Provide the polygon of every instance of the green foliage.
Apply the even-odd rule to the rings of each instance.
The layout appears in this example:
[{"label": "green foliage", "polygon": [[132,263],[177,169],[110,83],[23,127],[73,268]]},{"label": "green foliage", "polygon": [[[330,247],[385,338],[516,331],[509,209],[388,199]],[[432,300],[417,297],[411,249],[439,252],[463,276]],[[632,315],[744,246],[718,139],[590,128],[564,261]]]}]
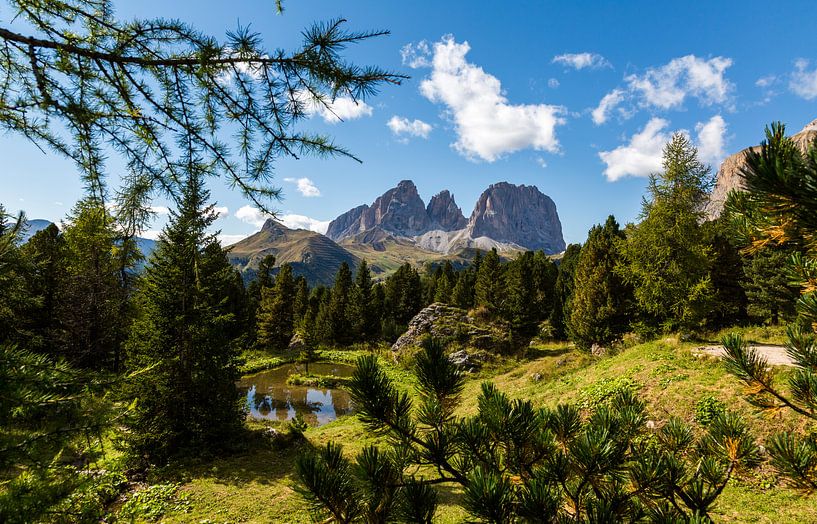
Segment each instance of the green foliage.
[{"label": "green foliage", "polygon": [[135,492],[123,505],[118,514],[120,518],[124,517],[133,520],[140,520],[157,521],[163,516],[169,513],[185,513],[190,511],[191,503],[189,495],[179,492],[179,484],[154,484]]},{"label": "green foliage", "polygon": [[554,292],[553,307],[551,311],[549,319],[553,330],[554,336],[559,339],[566,339],[566,318],[570,317],[571,303],[574,287],[574,277],[581,249],[581,245],[577,244],[570,244],[566,248],[558,268],[558,274],[554,286]]},{"label": "green foliage", "polygon": [[726,404],[712,396],[707,396],[698,400],[695,405],[695,421],[702,426],[706,427],[715,419],[723,415],[726,411]]},{"label": "green foliage", "polygon": [[609,216],[604,226],[593,226],[579,256],[574,277],[574,291],[571,303],[570,314],[567,319],[567,328],[570,339],[583,349],[588,349],[594,344],[606,346],[619,339],[628,329],[632,311],[632,290],[614,270],[621,262],[620,246],[626,237],[613,216]]},{"label": "green foliage", "polygon": [[501,310],[504,294],[502,274],[502,269],[500,265],[500,259],[495,248],[486,254],[482,260],[476,275],[475,290],[475,307],[485,309],[492,314],[498,314]]},{"label": "green foliage", "polygon": [[142,462],[162,461],[185,450],[202,453],[226,447],[241,423],[240,395],[234,384],[238,378],[237,352],[230,337],[235,320],[234,310],[224,292],[225,286],[235,285],[234,271],[215,238],[205,232],[215,218],[212,206],[206,204],[208,194],[202,185],[202,174],[193,172],[189,176],[180,207],[163,231],[157,247],[140,283],[137,299],[139,310],[128,340],[128,362],[131,370],[141,370],[130,383],[127,395],[138,400],[135,412],[128,420],[127,440],[133,459]]},{"label": "green foliage", "polygon": [[709,168],[698,160],[697,151],[685,135],[677,133],[665,147],[662,172],[651,176],[648,188],[649,197],[644,200],[641,223],[627,229],[627,240],[621,244],[622,262],[618,267],[618,272],[628,284],[633,286],[635,299],[646,320],[668,331],[678,329],[692,330],[700,327],[711,311],[713,292],[710,274],[711,258],[702,227],[703,211],[712,181]]},{"label": "green foliage", "polygon": [[628,377],[618,377],[614,378],[604,378],[579,392],[578,401],[578,405],[583,409],[593,410],[600,406],[609,405],[612,400],[623,394],[631,394],[636,393],[640,386],[632,379]]},{"label": "green foliage", "polygon": [[[241,26],[221,41],[178,20],[152,19],[118,20],[111,0],[11,1],[3,19],[0,83],[3,87],[0,126],[76,162],[85,184],[94,195],[102,195],[106,182],[106,157],[117,155],[126,169],[122,174],[123,186],[117,193],[118,214],[129,230],[137,230],[150,222],[149,199],[157,192],[176,199],[191,163],[205,165],[256,204],[281,193],[269,184],[274,162],[281,157],[352,155],[326,136],[300,131],[297,123],[310,115],[315,107],[328,107],[336,97],[364,100],[385,83],[398,84],[403,77],[374,66],[360,67],[342,56],[345,47],[384,34],[388,31],[355,32],[344,29],[345,19],[315,24],[303,31],[303,43],[291,52],[262,47],[262,36]],[[233,136],[232,145],[222,140]]]},{"label": "green foliage", "polygon": [[259,348],[269,351],[287,349],[293,334],[295,322],[294,306],[296,290],[290,264],[283,264],[280,268],[272,287],[261,287],[261,299],[257,316],[257,343]]},{"label": "green foliage", "polygon": [[[464,382],[459,369],[448,360],[443,343],[429,339],[416,359],[417,401],[397,389],[374,356],[361,357],[349,387],[360,418],[369,430],[384,436],[387,448],[368,447],[356,458],[357,467],[344,457],[339,446],[331,443],[316,453],[307,453],[298,459],[297,471],[304,495],[311,501],[320,518],[329,517],[339,522],[380,522],[412,516],[411,521],[430,522],[435,510],[434,484],[458,485],[464,492],[463,506],[475,520],[486,522],[637,522],[645,520],[668,522],[707,522],[711,508],[736,470],[755,466],[760,458],[753,438],[740,418],[728,412],[714,418],[701,436],[676,418],[654,433],[647,429],[644,404],[634,396],[634,384],[605,385],[594,410],[585,419],[577,407],[562,404],[554,409],[535,409],[529,400],[511,399],[489,383],[483,383],[477,414],[460,419],[453,414]],[[410,496],[414,490],[423,496]]]},{"label": "green foliage", "polygon": [[744,267],[746,294],[749,304],[749,314],[760,322],[767,322],[773,325],[777,325],[781,319],[792,320],[794,316],[796,300],[799,294],[798,286],[793,284],[788,265],[792,254],[790,250],[769,246],[754,253]]}]

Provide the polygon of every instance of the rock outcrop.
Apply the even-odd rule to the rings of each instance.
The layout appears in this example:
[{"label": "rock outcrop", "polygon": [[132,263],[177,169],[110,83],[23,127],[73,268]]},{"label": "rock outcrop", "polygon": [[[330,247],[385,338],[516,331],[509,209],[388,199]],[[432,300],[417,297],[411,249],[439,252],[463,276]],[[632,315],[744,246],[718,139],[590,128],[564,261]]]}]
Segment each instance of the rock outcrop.
[{"label": "rock outcrop", "polygon": [[532,250],[542,250],[549,254],[562,252],[565,248],[561,225],[555,205],[552,199],[540,192],[536,186],[516,185],[505,182],[501,182],[492,185],[480,196],[468,222],[467,229],[471,239],[486,237],[498,242],[517,245]]},{"label": "rock outcrop", "polygon": [[432,197],[425,210],[435,229],[445,231],[450,231],[459,230],[465,228],[468,222],[461,210],[456,204],[454,197],[448,190],[444,190]]},{"label": "rock outcrop", "polygon": [[407,331],[399,337],[392,347],[395,359],[399,359],[405,355],[410,354],[419,347],[424,337],[430,336],[447,340],[453,342],[456,349],[468,348],[493,353],[500,353],[508,350],[510,346],[507,336],[508,331],[505,326],[494,326],[489,323],[480,322],[469,316],[466,310],[440,303],[433,303],[419,312],[409,323]]},{"label": "rock outcrop", "polygon": [[[746,165],[746,156],[749,151],[760,151],[760,146],[754,146],[743,150],[726,158],[717,173],[716,182],[705,210],[708,219],[713,220],[719,217],[723,210],[728,193],[733,190],[743,190],[745,186],[741,174]],[[791,137],[795,144],[804,152],[817,138],[817,120],[814,120],[799,132]]]}]

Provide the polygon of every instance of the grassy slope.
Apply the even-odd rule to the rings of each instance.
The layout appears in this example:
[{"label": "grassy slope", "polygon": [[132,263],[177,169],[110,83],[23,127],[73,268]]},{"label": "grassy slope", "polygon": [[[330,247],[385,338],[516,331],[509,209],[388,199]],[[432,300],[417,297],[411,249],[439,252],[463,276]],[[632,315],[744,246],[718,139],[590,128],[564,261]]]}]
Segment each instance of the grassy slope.
[{"label": "grassy slope", "polygon": [[[674,414],[690,421],[694,418],[695,401],[710,394],[745,415],[761,439],[780,429],[800,426],[798,421],[784,412],[772,418],[758,413],[742,399],[742,387],[715,361],[694,356],[690,350],[695,345],[679,343],[674,338],[635,346],[611,357],[595,360],[568,347],[552,346],[533,349],[526,358],[501,364],[499,368],[483,372],[468,381],[460,410],[463,415],[475,412],[475,401],[482,380],[490,379],[513,397],[530,398],[535,404],[551,406],[561,402],[576,402],[588,387],[606,378],[629,377],[641,386],[639,391],[648,404],[648,412],[659,423]],[[176,471],[183,479],[185,491],[192,495],[193,513],[168,516],[167,522],[197,522],[206,518],[216,522],[311,522],[307,506],[296,492],[293,465],[296,454],[309,446],[320,446],[331,440],[343,443],[347,452],[353,454],[374,440],[354,417],[348,417],[319,428],[310,428],[306,434],[308,441],[301,449],[261,450]],[[786,523],[817,522],[817,499],[781,486],[770,469],[762,468],[745,474],[737,482],[730,484],[720,499],[714,516],[717,521]],[[444,492],[438,522],[461,522],[466,516],[456,504],[457,492]],[[393,367],[390,372],[408,388],[412,377]],[[542,380],[534,381],[532,376],[539,373]]]}]

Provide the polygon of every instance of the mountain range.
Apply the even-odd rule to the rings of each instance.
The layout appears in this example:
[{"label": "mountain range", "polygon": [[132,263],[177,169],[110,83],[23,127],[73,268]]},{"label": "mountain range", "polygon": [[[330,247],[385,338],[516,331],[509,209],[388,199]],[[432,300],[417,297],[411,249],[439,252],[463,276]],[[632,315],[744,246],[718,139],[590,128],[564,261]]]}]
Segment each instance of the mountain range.
[{"label": "mountain range", "polygon": [[403,180],[369,204],[362,204],[342,214],[330,223],[325,235],[310,231],[290,229],[270,218],[259,232],[231,246],[229,258],[250,279],[261,260],[267,254],[276,255],[276,264],[291,263],[295,275],[303,275],[312,283],[330,284],[340,263],[345,262],[354,267],[364,258],[376,275],[385,275],[406,262],[417,264],[449,260],[456,265],[462,265],[472,258],[477,250],[485,251],[494,248],[507,257],[526,250],[542,250],[549,254],[557,254],[564,250],[565,244],[555,203],[534,186],[518,185],[502,182],[491,185],[481,194],[467,220],[450,191],[444,190],[433,196],[427,205],[422,200],[414,183],[409,180]]}]

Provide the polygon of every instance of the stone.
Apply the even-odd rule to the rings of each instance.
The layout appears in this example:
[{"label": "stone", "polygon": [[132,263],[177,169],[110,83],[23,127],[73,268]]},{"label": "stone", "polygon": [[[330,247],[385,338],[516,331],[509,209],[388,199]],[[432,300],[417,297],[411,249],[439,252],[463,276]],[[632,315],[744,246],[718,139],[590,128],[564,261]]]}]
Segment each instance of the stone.
[{"label": "stone", "polygon": [[541,381],[543,377],[540,373],[534,373],[533,375],[532,373],[531,379],[532,381],[537,382]]},{"label": "stone", "polygon": [[607,348],[596,343],[595,343],[591,346],[590,351],[593,356],[601,357],[606,355],[608,351]]},{"label": "stone", "polygon": [[450,231],[459,230],[465,228],[468,222],[461,210],[456,204],[454,197],[448,190],[444,190],[432,197],[426,209],[427,215],[436,229],[444,231]]},{"label": "stone", "polygon": [[[743,190],[745,186],[741,174],[742,170],[746,167],[746,156],[749,151],[760,152],[760,146],[754,146],[743,150],[726,158],[721,165],[717,173],[715,185],[710,195],[709,200],[705,208],[705,212],[708,219],[713,220],[718,218],[722,212],[728,193],[733,190]],[[795,144],[804,152],[817,138],[817,120],[814,120],[803,128],[800,132],[791,137]]]}]

